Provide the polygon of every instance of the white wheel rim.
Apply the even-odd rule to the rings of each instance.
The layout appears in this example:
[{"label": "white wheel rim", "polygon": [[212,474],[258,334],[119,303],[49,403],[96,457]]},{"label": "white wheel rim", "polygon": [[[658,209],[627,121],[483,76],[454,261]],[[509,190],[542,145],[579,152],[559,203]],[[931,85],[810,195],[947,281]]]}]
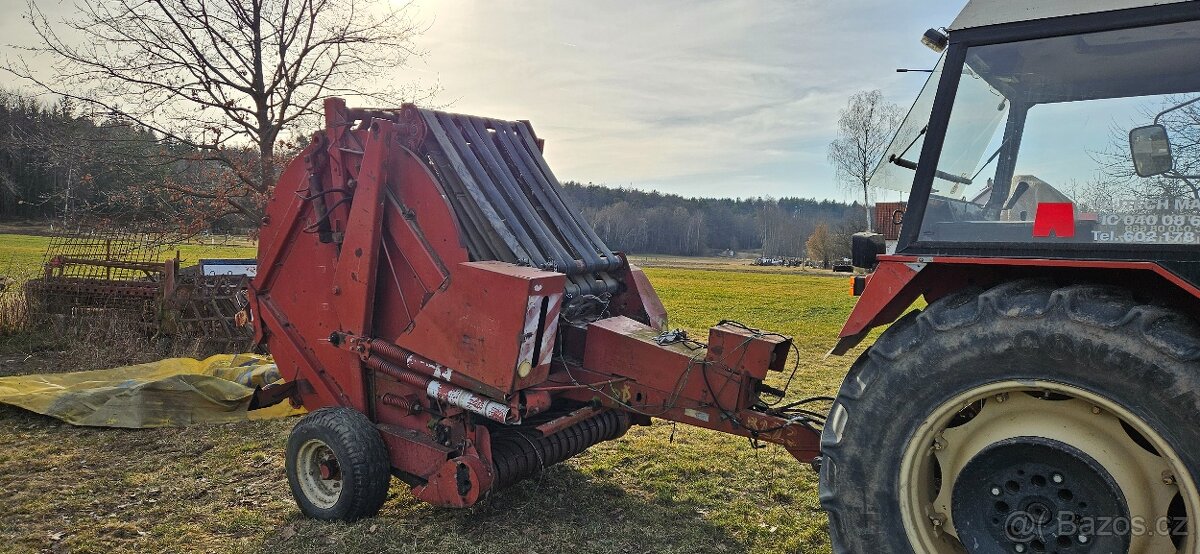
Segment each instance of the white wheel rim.
[{"label": "white wheel rim", "polygon": [[[1152,427],[1120,405],[1104,397],[1076,387],[1051,382],[1009,381],[980,387],[956,397],[938,407],[918,428],[904,451],[900,472],[900,507],[908,538],[916,551],[933,554],[962,553],[950,501],[958,473],[974,455],[1001,440],[1031,436],[1055,440],[1085,452],[1102,464],[1118,484],[1126,499],[1131,519],[1141,520],[1150,531],[1130,536],[1130,554],[1157,554],[1195,551],[1200,494],[1194,481],[1173,448]],[[1183,498],[1188,534],[1178,549],[1169,535],[1156,532],[1157,521],[1168,518],[1170,503],[1178,497]],[[956,414],[983,401],[977,415],[964,425],[949,427]],[[1160,455],[1149,452],[1121,427],[1122,422],[1144,438]],[[1050,393],[1070,397],[1062,401],[1034,397]],[[937,467],[941,470],[940,486],[934,475]]]},{"label": "white wheel rim", "polygon": [[329,467],[338,468],[338,463],[335,454],[325,443],[317,439],[310,439],[301,445],[297,452],[296,461],[296,474],[298,483],[305,497],[314,505],[322,509],[330,509],[335,505],[340,497],[342,489],[342,482],[340,471],[336,471],[327,479],[322,476],[322,467]]}]

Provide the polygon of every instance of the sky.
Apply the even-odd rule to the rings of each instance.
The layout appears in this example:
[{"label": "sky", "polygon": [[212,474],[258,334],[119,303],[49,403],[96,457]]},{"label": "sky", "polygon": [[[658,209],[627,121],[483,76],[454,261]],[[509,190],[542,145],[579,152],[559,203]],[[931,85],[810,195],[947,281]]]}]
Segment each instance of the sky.
[{"label": "sky", "polygon": [[[415,44],[427,53],[387,77],[397,82],[440,87],[435,103],[450,111],[498,118],[529,120],[546,144],[546,157],[559,179],[707,197],[794,196],[849,200],[855,196],[835,184],[834,169],[826,159],[827,144],[835,137],[838,112],[853,92],[881,88],[887,99],[907,109],[925,81],[925,73],[895,73],[896,68],[930,68],[937,57],[918,41],[925,28],[948,26],[966,0],[903,2],[881,0],[689,1],[415,0],[409,9],[426,30]],[[20,17],[0,17],[0,43],[27,43],[31,34]],[[69,13],[70,2],[39,0],[46,13]],[[21,13],[26,0],[0,0],[0,8],[9,14]],[[12,54],[6,46],[0,46],[0,54]]]},{"label": "sky", "polygon": [[450,111],[532,121],[537,134],[546,140],[546,158],[560,179],[657,190],[689,196],[796,196],[849,200],[855,196],[834,184],[834,169],[825,158],[828,144],[835,137],[838,111],[857,90],[882,89],[889,100],[908,108],[926,79],[923,73],[895,73],[896,68],[930,68],[938,57],[918,40],[927,28],[949,25],[965,1],[901,2],[874,0],[659,2],[609,2],[420,0],[415,7],[416,18],[431,25],[418,44],[429,52],[426,57],[397,73],[442,86],[438,100],[448,102]]}]

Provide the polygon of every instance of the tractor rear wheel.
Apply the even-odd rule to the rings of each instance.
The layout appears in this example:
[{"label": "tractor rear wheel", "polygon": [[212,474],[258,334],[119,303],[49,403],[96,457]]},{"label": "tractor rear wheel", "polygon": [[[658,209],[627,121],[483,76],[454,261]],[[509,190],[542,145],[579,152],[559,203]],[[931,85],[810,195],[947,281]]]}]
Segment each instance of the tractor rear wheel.
[{"label": "tractor rear wheel", "polygon": [[365,415],[351,408],[333,407],[320,409],[302,418],[293,429],[288,439],[285,466],[291,491],[302,513],[314,519],[352,521],[375,515],[386,500],[390,479],[390,461],[386,447],[379,432]]},{"label": "tractor rear wheel", "polygon": [[1064,553],[1196,553],[1199,509],[1200,448],[1200,327],[1189,316],[1167,308],[1137,302],[1126,289],[1093,285],[1056,286],[1043,281],[1021,280],[984,290],[966,290],[942,299],[899,320],[857,360],[843,384],[822,436],[821,501],[829,516],[835,553],[943,554],[967,552]]}]

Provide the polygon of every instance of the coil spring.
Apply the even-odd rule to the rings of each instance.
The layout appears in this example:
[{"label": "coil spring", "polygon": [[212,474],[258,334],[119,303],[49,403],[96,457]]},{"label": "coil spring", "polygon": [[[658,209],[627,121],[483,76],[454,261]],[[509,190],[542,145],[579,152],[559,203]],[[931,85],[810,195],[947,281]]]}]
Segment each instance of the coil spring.
[{"label": "coil spring", "polygon": [[582,452],[593,445],[622,436],[630,426],[628,414],[624,412],[608,411],[575,424],[551,435],[541,437],[529,432],[498,433],[492,437],[492,452],[496,473],[495,489],[503,488],[539,473],[542,469],[561,462]]}]

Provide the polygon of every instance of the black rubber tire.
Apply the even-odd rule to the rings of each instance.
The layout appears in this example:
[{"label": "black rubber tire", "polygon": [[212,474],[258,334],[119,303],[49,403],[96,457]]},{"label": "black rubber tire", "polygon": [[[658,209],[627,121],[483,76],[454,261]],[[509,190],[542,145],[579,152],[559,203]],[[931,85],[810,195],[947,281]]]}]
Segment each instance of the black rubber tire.
[{"label": "black rubber tire", "polygon": [[[365,415],[351,408],[327,406],[304,416],[292,429],[287,443],[285,468],[293,497],[303,514],[314,519],[351,522],[377,514],[387,497],[390,480],[390,461],[387,449],[378,430]],[[316,505],[305,496],[298,481],[296,460],[301,445],[314,438],[322,442],[332,450],[337,460],[343,482],[339,497],[331,508],[323,508]]]},{"label": "black rubber tire", "polygon": [[918,425],[937,408],[954,397],[983,385],[1009,380],[1040,379],[1071,385],[1115,400],[1152,426],[1173,447],[1192,476],[1200,479],[1200,427],[1194,424],[1200,413],[1200,328],[1193,319],[1175,310],[1136,301],[1129,291],[1117,287],[1082,284],[1059,286],[1038,279],[1008,282],[987,290],[965,290],[936,301],[922,312],[914,311],[897,321],[855,362],[843,384],[822,436],[823,462],[820,473],[820,499],[829,516],[833,551],[838,554],[913,554],[900,511],[899,482],[901,458]]}]

